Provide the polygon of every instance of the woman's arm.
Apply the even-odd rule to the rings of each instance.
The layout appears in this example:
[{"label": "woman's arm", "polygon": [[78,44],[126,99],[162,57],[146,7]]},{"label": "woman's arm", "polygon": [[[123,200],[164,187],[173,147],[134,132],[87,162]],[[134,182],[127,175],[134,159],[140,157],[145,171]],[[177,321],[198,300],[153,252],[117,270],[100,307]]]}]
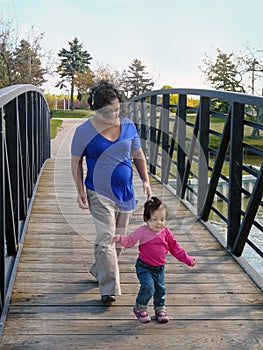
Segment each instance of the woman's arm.
[{"label": "woman's arm", "polygon": [[147,169],[147,165],[146,161],[145,156],[141,148],[137,150],[132,150],[132,155],[134,163],[141,179],[143,183],[143,189],[145,194],[147,195],[148,199],[149,200],[152,196],[151,188],[149,178]]},{"label": "woman's arm", "polygon": [[73,156],[72,154],[71,161],[71,170],[78,194],[77,200],[78,204],[81,209],[87,209],[89,208],[87,199],[87,195],[84,188],[83,177],[83,168],[82,164],[83,160],[83,157]]}]

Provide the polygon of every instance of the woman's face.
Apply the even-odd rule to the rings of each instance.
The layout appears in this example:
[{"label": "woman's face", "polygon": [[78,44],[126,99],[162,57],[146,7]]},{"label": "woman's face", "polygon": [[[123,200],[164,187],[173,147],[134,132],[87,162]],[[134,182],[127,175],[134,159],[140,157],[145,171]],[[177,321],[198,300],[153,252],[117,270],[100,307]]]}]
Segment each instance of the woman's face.
[{"label": "woman's face", "polygon": [[119,118],[120,110],[120,104],[119,99],[115,98],[117,99],[112,100],[110,104],[102,108],[98,111],[105,121],[112,122]]}]

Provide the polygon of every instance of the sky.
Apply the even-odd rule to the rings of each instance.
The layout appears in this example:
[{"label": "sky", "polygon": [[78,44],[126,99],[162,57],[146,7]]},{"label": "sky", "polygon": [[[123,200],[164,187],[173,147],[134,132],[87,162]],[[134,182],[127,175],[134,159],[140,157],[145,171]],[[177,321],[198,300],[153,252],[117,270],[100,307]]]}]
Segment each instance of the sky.
[{"label": "sky", "polygon": [[[61,48],[69,49],[68,42],[77,37],[92,57],[91,69],[96,69],[100,65],[109,65],[120,72],[127,70],[133,59],[138,58],[146,68],[150,76],[156,80],[156,88],[160,88],[164,85],[169,85],[175,88],[185,87],[192,88],[204,88],[209,87],[199,67],[207,54],[211,59],[215,59],[218,48],[227,53],[244,51],[247,46],[254,49],[263,49],[262,25],[263,9],[263,0],[106,0],[0,0],[0,19],[14,23],[20,33],[26,32],[33,26],[35,34],[44,33],[44,37],[41,43],[44,49],[49,50],[55,58]],[[46,87],[47,91],[54,92],[54,82],[51,78]]]}]

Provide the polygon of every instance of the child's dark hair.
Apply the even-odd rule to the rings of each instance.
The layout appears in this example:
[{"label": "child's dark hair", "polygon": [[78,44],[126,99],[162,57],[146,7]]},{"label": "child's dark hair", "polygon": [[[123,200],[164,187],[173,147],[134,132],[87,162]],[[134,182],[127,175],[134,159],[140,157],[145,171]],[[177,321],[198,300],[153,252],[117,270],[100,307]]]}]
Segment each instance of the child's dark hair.
[{"label": "child's dark hair", "polygon": [[159,198],[155,197],[151,197],[151,199],[144,203],[144,209],[143,218],[146,223],[151,217],[153,213],[154,212],[160,208],[160,207],[165,208],[167,208],[166,207]]},{"label": "child's dark hair", "polygon": [[90,89],[88,100],[89,105],[92,111],[93,110],[97,110],[102,108],[110,104],[113,100],[118,99],[120,103],[121,101],[121,96],[118,90],[106,80],[102,80],[96,85]]}]

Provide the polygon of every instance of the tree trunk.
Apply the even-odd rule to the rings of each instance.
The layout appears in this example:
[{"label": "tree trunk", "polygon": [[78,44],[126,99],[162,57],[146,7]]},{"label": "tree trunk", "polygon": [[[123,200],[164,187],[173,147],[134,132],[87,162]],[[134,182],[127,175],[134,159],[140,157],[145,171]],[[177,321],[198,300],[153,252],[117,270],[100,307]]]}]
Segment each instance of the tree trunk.
[{"label": "tree trunk", "polygon": [[72,80],[71,86],[71,90],[70,105],[70,110],[74,110],[74,83]]}]

